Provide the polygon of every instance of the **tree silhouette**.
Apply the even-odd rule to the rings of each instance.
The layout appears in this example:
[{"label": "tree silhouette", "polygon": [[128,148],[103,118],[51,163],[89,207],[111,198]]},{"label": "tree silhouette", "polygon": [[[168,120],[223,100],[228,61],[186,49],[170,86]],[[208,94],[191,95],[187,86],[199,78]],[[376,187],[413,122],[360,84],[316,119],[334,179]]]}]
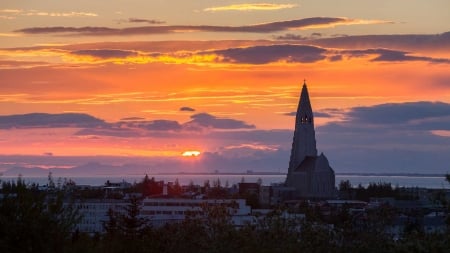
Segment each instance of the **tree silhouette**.
[{"label": "tree silhouette", "polygon": [[19,178],[16,183],[11,183],[10,187],[0,200],[0,252],[64,252],[72,232],[80,217],[77,210],[73,209],[71,205],[64,204],[64,192],[58,191],[50,193],[39,191],[36,185],[27,185]]}]

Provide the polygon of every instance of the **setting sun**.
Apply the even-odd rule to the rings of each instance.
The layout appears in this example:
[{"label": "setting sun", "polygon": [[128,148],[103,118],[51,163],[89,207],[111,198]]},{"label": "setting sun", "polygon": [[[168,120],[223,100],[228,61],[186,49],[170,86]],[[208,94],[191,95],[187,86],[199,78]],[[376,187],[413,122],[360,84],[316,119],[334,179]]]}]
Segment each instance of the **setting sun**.
[{"label": "setting sun", "polygon": [[200,155],[202,153],[199,151],[186,151],[182,153],[182,156],[187,157],[196,157]]}]

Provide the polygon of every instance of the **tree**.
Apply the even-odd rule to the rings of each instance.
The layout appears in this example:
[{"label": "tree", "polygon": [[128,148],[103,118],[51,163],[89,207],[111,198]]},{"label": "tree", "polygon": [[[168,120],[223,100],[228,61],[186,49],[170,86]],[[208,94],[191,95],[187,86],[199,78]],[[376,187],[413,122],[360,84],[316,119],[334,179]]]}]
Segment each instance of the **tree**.
[{"label": "tree", "polygon": [[209,243],[207,252],[237,252],[240,247],[237,242],[236,231],[232,224],[231,217],[226,206],[227,205],[211,205],[206,203],[202,206],[202,210],[205,216],[203,220],[203,224],[205,231],[206,238]]},{"label": "tree", "polygon": [[208,193],[208,198],[227,198],[228,196],[227,188],[223,188],[221,185],[221,182],[219,178],[218,179],[213,181],[213,186]]},{"label": "tree", "polygon": [[128,205],[124,207],[125,214],[119,215],[119,228],[122,232],[125,237],[134,240],[132,239],[140,238],[147,227],[149,225],[147,220],[141,217],[140,216],[140,200],[135,197],[130,197]]},{"label": "tree", "polygon": [[352,186],[349,180],[341,180],[339,184],[339,191],[341,198],[348,199],[352,199]]},{"label": "tree", "polygon": [[[448,200],[446,199],[444,203],[444,207],[446,207],[447,213],[446,221],[447,227],[447,231],[449,235],[450,233],[450,200]],[[446,174],[446,180],[450,185],[450,174]]]},{"label": "tree", "polygon": [[140,199],[132,196],[129,199],[128,205],[124,206],[122,211],[115,211],[111,209],[108,210],[108,220],[103,225],[106,232],[102,238],[103,244],[102,242],[103,251],[108,252],[142,252],[144,247],[144,238],[153,231],[148,220],[140,216],[141,205]]},{"label": "tree", "polygon": [[118,214],[111,208],[109,208],[107,213],[108,219],[106,222],[104,222],[103,226],[106,233],[106,237],[113,239],[117,236],[119,232],[118,223]]},{"label": "tree", "polygon": [[179,182],[178,178],[177,178],[174,183],[170,188],[169,186],[169,195],[178,196],[182,194],[182,188]]},{"label": "tree", "polygon": [[64,252],[72,232],[80,217],[77,210],[73,209],[71,205],[63,202],[64,198],[63,192],[59,191],[49,194],[39,191],[36,186],[26,186],[20,178],[16,183],[11,184],[13,191],[4,195],[0,202],[0,252]]}]

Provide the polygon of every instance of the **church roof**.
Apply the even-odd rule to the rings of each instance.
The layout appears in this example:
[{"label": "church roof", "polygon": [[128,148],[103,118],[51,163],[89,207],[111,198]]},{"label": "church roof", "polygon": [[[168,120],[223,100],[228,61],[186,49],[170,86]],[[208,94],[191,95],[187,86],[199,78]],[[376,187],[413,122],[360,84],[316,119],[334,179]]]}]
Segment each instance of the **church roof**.
[{"label": "church roof", "polygon": [[303,160],[295,170],[297,172],[302,172],[313,169],[315,167],[317,156],[306,156]]},{"label": "church roof", "polygon": [[320,156],[306,156],[296,169],[293,171],[298,172],[305,172],[309,170],[321,170],[330,168],[328,160],[322,152]]}]

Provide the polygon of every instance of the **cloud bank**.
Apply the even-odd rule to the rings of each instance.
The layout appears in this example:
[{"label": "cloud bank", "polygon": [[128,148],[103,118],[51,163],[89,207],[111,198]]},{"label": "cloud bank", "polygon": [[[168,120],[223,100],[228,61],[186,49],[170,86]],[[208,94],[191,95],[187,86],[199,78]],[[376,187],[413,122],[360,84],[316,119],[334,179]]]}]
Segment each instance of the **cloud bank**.
[{"label": "cloud bank", "polygon": [[326,17],[313,17],[308,18],[259,24],[240,26],[221,26],[199,25],[175,25],[153,26],[132,27],[122,28],[98,27],[65,27],[61,26],[51,27],[33,27],[16,30],[17,33],[32,34],[66,34],[90,36],[123,36],[134,35],[159,34],[181,32],[237,32],[260,33],[267,33],[295,29],[304,29],[322,27],[333,27],[339,25],[383,24],[386,23],[392,23],[391,21],[375,20],[366,20],[346,18]]},{"label": "cloud bank", "polygon": [[[450,132],[450,104],[441,102],[420,101],[416,102],[382,104],[371,106],[355,107],[344,110],[331,108],[316,113],[315,117],[326,117],[331,121],[315,128],[319,152],[325,152],[336,172],[359,172],[436,173],[443,173],[448,170],[450,147],[450,135],[441,134]],[[198,113],[191,116],[189,121],[182,123],[176,121],[163,119],[147,120],[142,118],[130,117],[118,122],[108,123],[88,115],[64,114],[51,115],[35,114],[0,116],[0,128],[5,130],[15,128],[19,129],[77,127],[81,129],[74,136],[106,139],[113,138],[117,143],[120,139],[137,141],[143,138],[151,143],[154,138],[163,139],[169,143],[175,140],[179,143],[190,138],[201,143],[215,143],[209,150],[203,150],[201,160],[195,165],[210,172],[218,169],[224,172],[231,168],[274,171],[287,168],[289,151],[292,141],[293,129],[269,130],[258,129],[252,124],[235,119],[217,117],[207,113]],[[41,153],[54,153],[47,158],[58,159],[52,149]],[[155,163],[165,167],[162,158],[155,158]],[[172,167],[175,171],[183,167],[175,162]],[[339,113],[339,120],[333,117],[334,113]]]},{"label": "cloud bank", "polygon": [[48,128],[71,127],[79,128],[90,127],[95,127],[104,126],[105,122],[102,120],[94,117],[87,114],[73,113],[54,114],[40,113],[31,113],[29,114],[0,116],[0,129],[21,128]]},{"label": "cloud bank", "polygon": [[407,173],[421,172],[429,173],[444,172],[448,169],[447,165],[450,161],[450,136],[439,135],[437,131],[450,131],[450,103],[421,101],[417,102],[382,104],[373,106],[355,107],[343,113],[345,120],[332,122],[317,128],[316,132],[318,136],[319,144],[318,148],[325,151],[330,160],[336,161],[341,171],[369,171],[388,172],[393,171]]},{"label": "cloud bank", "polygon": [[222,56],[224,60],[235,63],[258,64],[264,64],[281,61],[303,63],[309,63],[318,61],[327,58],[324,54],[327,50],[322,48],[312,46],[300,45],[274,45],[270,46],[258,46],[243,48],[230,48],[230,49],[214,51],[214,53]]}]

